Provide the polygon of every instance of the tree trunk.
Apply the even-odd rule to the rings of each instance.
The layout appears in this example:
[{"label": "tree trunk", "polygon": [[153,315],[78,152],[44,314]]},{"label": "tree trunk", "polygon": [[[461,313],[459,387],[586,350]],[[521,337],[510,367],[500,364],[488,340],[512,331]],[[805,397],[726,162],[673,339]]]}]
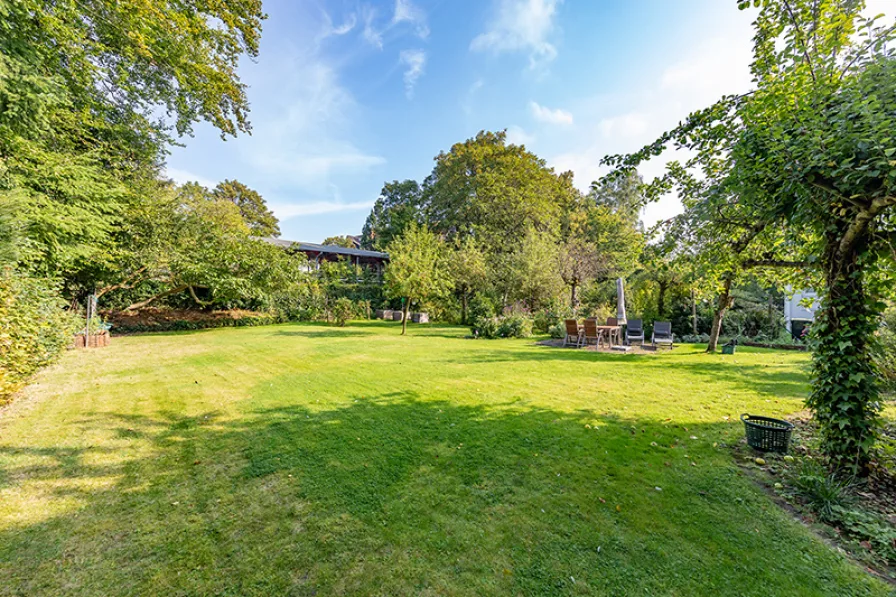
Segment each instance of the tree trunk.
[{"label": "tree trunk", "polygon": [[693,334],[695,337],[698,333],[697,317],[696,296],[696,292],[692,287],[691,292],[691,300],[692,322],[692,326]]},{"label": "tree trunk", "polygon": [[860,475],[867,475],[879,421],[879,390],[870,346],[880,318],[880,301],[869,293],[863,277],[869,266],[863,256],[866,247],[865,240],[861,238],[849,243],[843,242],[841,235],[830,234],[825,257],[825,296],[812,327],[815,344],[813,352],[813,391],[807,402],[820,425],[823,450],[835,466]]},{"label": "tree trunk", "polygon": [[657,313],[659,317],[664,316],[665,312],[665,299],[667,291],[668,285],[668,280],[660,280],[658,283],[659,287],[658,294]]},{"label": "tree trunk", "polygon": [[571,298],[570,296],[571,303],[571,307],[576,314],[579,306],[578,291],[578,285],[576,281],[571,282]]},{"label": "tree trunk", "polygon": [[401,335],[405,335],[407,327],[407,323],[409,310],[409,307],[411,300],[408,296],[403,306],[402,329]]},{"label": "tree trunk", "polygon": [[722,323],[724,316],[728,309],[732,306],[733,300],[730,294],[732,283],[733,275],[727,275],[724,281],[723,288],[719,295],[718,299],[716,312],[714,316],[707,352],[712,354],[716,350],[721,330]]},{"label": "tree trunk", "polygon": [[467,325],[467,308],[468,296],[466,292],[461,293],[461,302],[462,310],[461,325]]}]

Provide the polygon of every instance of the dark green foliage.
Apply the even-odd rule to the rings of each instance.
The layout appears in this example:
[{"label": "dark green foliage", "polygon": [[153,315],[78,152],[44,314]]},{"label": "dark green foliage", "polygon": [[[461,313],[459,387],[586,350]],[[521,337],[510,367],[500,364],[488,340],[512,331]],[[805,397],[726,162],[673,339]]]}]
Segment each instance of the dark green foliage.
[{"label": "dark green foliage", "polygon": [[[814,379],[813,392],[807,400],[821,426],[822,444],[838,465],[860,474],[867,463],[876,440],[879,421],[879,410],[877,372],[871,347],[879,322],[878,314],[884,307],[869,300],[861,290],[843,293],[829,293],[811,328]],[[861,281],[861,272],[855,271],[852,280]]]},{"label": "dark green foliage", "polygon": [[422,224],[426,221],[423,215],[423,191],[420,185],[414,180],[396,181],[385,183],[374,206],[363,227],[362,233],[361,244],[364,249],[384,251],[392,241],[401,236],[411,223]]},{"label": "dark green foliage", "polygon": [[255,315],[250,315],[237,318],[224,318],[189,321],[184,320],[146,324],[126,325],[115,325],[112,331],[116,334],[131,334],[196,330],[232,327],[263,326],[286,322],[291,320],[281,315],[264,313]]},{"label": "dark green foliage", "polygon": [[355,312],[355,307],[350,299],[344,298],[339,298],[334,303],[331,309],[332,315],[337,325],[343,328]]},{"label": "dark green foliage", "polygon": [[64,349],[72,344],[74,332],[80,321],[65,309],[65,302],[58,297],[59,286],[42,279],[30,277],[15,272],[10,268],[1,268],[0,273],[0,404],[12,393],[16,391],[25,380],[40,367],[53,361]]},{"label": "dark green foliage", "polygon": [[855,501],[853,493],[854,489],[853,481],[827,469],[824,465],[816,460],[803,459],[792,473],[791,482],[796,493],[822,520],[829,522],[836,520],[836,512],[840,509],[850,506]]}]

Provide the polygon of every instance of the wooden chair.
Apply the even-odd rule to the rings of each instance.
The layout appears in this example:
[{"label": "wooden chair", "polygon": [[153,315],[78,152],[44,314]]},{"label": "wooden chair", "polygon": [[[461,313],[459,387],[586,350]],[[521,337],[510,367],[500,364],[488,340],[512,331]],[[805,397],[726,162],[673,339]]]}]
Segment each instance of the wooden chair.
[{"label": "wooden chair", "polygon": [[621,344],[621,327],[619,324],[618,318],[612,317],[608,317],[606,324],[607,326],[611,326],[615,328],[614,330],[610,330],[609,335],[609,340],[611,345],[616,345]]},{"label": "wooden chair", "polygon": [[604,336],[603,331],[597,328],[597,320],[594,318],[584,319],[584,333],[583,335],[584,345],[586,345],[593,341],[595,345],[599,347]]},{"label": "wooden chair", "polygon": [[674,335],[673,337],[671,322],[654,322],[652,339],[652,343],[655,348],[661,346],[668,346],[670,349],[674,348]]},{"label": "wooden chair", "polygon": [[566,319],[565,324],[566,334],[563,345],[564,347],[569,346],[571,339],[577,348],[581,347],[583,343],[583,336],[576,320],[572,319]]}]

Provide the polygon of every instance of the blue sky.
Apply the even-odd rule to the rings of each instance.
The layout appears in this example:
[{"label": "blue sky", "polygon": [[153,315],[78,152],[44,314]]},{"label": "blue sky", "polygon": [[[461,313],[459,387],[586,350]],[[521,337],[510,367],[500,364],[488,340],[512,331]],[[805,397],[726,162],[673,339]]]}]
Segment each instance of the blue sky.
[{"label": "blue sky", "polygon": [[[203,125],[168,157],[168,176],[179,182],[196,180],[211,187],[224,178],[237,179],[261,192],[281,220],[282,238],[315,242],[335,234],[358,234],[385,180],[412,178],[421,181],[431,172],[434,156],[482,130],[507,129],[511,142],[522,143],[560,171],[572,170],[581,189],[602,173],[598,163],[603,155],[636,149],[721,95],[748,90],[752,11],[737,11],[736,0],[381,0],[269,0],[259,59],[243,61],[239,69],[251,103],[252,134],[225,141],[209,126]],[[643,218],[649,223],[675,214],[680,204],[671,196],[647,208]],[[871,10],[893,9],[894,0],[871,0]],[[662,159],[643,169],[647,177],[661,172]]]}]

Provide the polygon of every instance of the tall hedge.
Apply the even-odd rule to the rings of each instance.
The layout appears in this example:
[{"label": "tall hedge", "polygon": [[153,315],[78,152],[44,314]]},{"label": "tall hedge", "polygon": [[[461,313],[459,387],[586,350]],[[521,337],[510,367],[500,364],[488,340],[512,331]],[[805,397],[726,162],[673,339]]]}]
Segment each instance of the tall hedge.
[{"label": "tall hedge", "polygon": [[0,271],[0,403],[5,402],[38,368],[55,360],[65,348],[72,343],[72,335],[77,325],[77,320],[65,307],[65,303],[60,297],[58,285],[43,279],[29,277],[8,268]]}]

